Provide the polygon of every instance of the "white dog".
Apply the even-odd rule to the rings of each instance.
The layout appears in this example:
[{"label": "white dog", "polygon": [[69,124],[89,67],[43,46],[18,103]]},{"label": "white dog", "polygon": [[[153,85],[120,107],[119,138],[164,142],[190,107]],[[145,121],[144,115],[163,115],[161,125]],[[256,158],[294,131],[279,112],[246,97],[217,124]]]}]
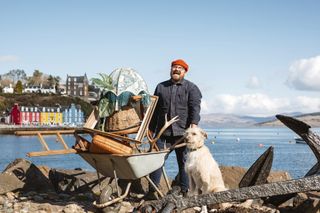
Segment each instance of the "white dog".
[{"label": "white dog", "polygon": [[185,165],[185,169],[188,175],[189,179],[189,195],[203,194],[222,191],[227,190],[224,184],[221,172],[217,163],[212,156],[208,148],[204,144],[205,139],[207,138],[207,134],[201,128],[198,127],[188,128],[185,133],[185,140],[188,151],[187,157]]}]

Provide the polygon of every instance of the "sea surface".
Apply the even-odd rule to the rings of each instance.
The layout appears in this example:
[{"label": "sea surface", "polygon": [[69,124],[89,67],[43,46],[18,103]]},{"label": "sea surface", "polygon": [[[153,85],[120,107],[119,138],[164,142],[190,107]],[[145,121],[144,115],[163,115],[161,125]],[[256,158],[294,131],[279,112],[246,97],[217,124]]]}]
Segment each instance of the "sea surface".
[{"label": "sea surface", "polygon": [[[316,158],[307,144],[296,144],[294,138],[298,136],[287,128],[225,128],[223,129],[205,129],[208,135],[206,143],[215,159],[220,165],[231,166],[239,166],[249,168],[262,153],[267,150],[269,146],[274,146],[274,156],[272,170],[277,170],[288,171],[293,178],[303,177],[316,162]],[[26,153],[34,151],[42,151],[42,146],[36,136],[26,136],[0,135],[0,145],[1,149],[0,160],[0,171],[3,171],[10,162],[17,158],[25,158],[37,165],[45,165],[54,168],[60,168],[69,169],[80,168],[90,171],[95,171],[92,167],[83,160],[79,155],[75,154],[35,157],[30,158],[26,156]],[[174,178],[177,172],[177,165],[174,152],[172,152],[166,162],[165,166],[169,177]],[[56,141],[56,136],[45,136],[45,139],[48,143],[50,149],[63,149],[62,145]],[[75,140],[72,135],[63,135],[63,137],[70,147],[74,144]],[[312,129],[312,131],[318,133],[320,129]]]}]

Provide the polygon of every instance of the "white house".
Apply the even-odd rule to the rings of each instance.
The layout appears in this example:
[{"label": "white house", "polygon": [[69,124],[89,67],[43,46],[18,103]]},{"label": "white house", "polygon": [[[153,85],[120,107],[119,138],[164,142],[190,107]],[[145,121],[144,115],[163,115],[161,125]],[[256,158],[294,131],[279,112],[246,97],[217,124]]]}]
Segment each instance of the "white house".
[{"label": "white house", "polygon": [[56,93],[56,89],[53,87],[42,87],[42,84],[39,85],[41,86],[28,86],[23,89],[23,93],[51,93],[55,94]]},{"label": "white house", "polygon": [[3,88],[3,93],[14,93],[14,88],[13,90],[12,85],[11,83],[9,87],[7,86]]}]

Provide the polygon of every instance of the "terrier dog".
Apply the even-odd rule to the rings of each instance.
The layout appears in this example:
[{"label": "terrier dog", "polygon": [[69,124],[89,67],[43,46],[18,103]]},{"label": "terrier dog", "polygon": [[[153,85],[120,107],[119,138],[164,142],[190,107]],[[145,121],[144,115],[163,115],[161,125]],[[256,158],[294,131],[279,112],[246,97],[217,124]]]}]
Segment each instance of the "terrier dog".
[{"label": "terrier dog", "polygon": [[[227,190],[224,183],[221,172],[217,163],[212,156],[208,148],[204,144],[207,134],[201,128],[197,127],[188,128],[185,133],[185,140],[188,151],[185,167],[186,172],[189,178],[189,195],[206,194],[206,193],[217,192]],[[206,212],[206,208],[202,207],[202,212]]]}]

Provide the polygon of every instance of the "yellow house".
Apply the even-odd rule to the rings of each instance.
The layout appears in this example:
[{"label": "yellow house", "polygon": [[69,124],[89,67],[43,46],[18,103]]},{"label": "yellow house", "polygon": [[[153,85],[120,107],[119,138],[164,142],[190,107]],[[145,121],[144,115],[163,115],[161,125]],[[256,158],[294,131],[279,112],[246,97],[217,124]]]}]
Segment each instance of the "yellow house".
[{"label": "yellow house", "polygon": [[63,121],[63,115],[60,107],[42,107],[42,109],[40,115],[41,119],[40,120],[40,124],[43,125],[62,125]]}]

